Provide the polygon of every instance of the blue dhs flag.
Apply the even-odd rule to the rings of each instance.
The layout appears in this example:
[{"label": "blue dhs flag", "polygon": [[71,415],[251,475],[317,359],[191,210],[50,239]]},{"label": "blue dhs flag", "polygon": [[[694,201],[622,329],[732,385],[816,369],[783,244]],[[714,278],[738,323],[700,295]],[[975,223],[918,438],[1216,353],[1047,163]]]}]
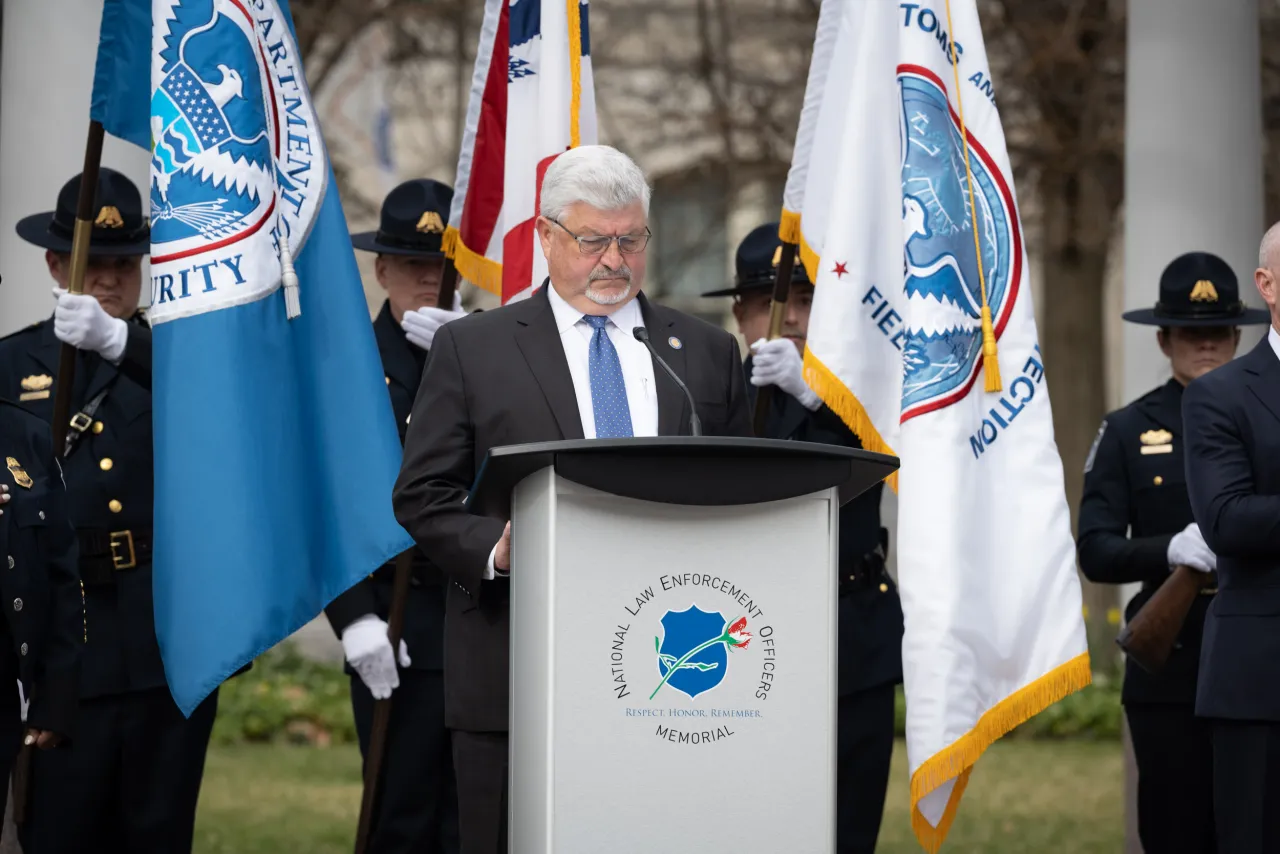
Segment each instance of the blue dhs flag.
[{"label": "blue dhs flag", "polygon": [[[106,0],[91,114],[113,134],[148,146],[152,154],[150,188],[155,460],[154,585],[156,628],[171,692],[187,715],[230,674],[319,614],[324,605],[413,542],[394,519],[390,495],[402,455],[348,232],[305,80],[286,0],[167,0],[152,7],[151,0]],[[282,279],[291,264],[296,268],[302,314],[288,320]]]}]

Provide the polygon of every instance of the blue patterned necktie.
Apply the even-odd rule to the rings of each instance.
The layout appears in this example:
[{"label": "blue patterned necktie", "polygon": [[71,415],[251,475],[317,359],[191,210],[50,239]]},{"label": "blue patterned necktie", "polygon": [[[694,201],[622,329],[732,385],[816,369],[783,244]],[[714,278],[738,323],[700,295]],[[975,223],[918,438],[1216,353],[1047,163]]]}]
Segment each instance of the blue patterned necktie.
[{"label": "blue patterned necktie", "polygon": [[595,330],[589,345],[589,375],[594,418],[597,438],[610,438],[633,437],[633,431],[624,379],[618,354],[607,333],[608,317],[587,315],[582,319]]}]

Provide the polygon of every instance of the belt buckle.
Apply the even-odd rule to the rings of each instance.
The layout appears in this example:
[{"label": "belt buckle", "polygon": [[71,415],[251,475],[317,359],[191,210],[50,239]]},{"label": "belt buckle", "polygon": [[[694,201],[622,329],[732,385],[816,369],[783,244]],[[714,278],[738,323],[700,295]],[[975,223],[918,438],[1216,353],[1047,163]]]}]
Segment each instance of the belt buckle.
[{"label": "belt buckle", "polygon": [[71,428],[75,429],[79,433],[83,433],[87,431],[92,424],[92,419],[83,412],[78,412],[71,417],[70,424]]},{"label": "belt buckle", "polygon": [[[137,564],[136,553],[133,536],[131,530],[110,532],[110,545],[114,567],[116,571],[135,568]],[[124,545],[128,547],[127,557],[122,556],[116,550]]]}]

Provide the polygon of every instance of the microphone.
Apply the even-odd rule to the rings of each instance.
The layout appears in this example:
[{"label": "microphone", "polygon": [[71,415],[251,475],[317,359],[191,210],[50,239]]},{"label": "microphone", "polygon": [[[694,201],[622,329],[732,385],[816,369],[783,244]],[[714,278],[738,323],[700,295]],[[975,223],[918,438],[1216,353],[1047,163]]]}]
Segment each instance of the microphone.
[{"label": "microphone", "polygon": [[685,384],[665,360],[661,358],[651,343],[647,330],[644,326],[633,327],[633,337],[645,345],[655,362],[660,365],[677,385],[685,396],[690,406],[691,413],[689,423],[692,437],[702,437],[701,423],[696,411],[693,397]]}]

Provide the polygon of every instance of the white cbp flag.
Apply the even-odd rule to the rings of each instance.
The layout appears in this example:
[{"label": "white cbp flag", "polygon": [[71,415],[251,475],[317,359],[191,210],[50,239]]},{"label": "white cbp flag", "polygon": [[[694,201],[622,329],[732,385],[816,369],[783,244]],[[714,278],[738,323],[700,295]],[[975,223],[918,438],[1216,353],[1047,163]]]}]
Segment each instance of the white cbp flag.
[{"label": "white cbp flag", "polygon": [[926,850],[939,849],[953,818],[971,767],[989,744],[1045,707],[1091,682],[1068,510],[1027,278],[1027,264],[1006,149],[974,0],[923,0],[913,3],[824,0],[783,212],[782,238],[796,244],[816,290],[805,360],[806,379],[861,437],[866,448],[900,456],[898,565],[907,628],[903,646],[913,827]]},{"label": "white cbp flag", "polygon": [[528,295],[546,277],[546,266],[534,230],[541,180],[554,157],[574,146],[596,143],[596,115],[589,40],[588,5],[584,0],[486,0],[480,37],[444,248],[463,277],[502,297],[503,303]]}]

